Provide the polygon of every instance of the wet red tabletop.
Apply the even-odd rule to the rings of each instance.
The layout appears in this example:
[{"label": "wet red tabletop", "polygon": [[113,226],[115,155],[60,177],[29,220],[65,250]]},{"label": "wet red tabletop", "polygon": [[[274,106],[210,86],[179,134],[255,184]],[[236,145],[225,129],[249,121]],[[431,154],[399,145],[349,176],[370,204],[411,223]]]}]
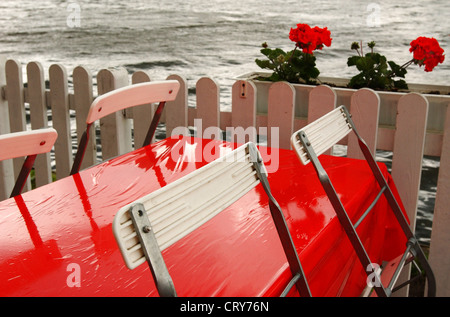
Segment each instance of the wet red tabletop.
[{"label": "wet red tabletop", "polygon": [[[0,296],[158,296],[147,263],[133,270],[126,268],[112,232],[112,220],[121,207],[168,184],[217,158],[223,149],[236,148],[236,143],[190,138],[164,140],[84,170],[74,175],[0,202]],[[268,208],[268,200],[262,187],[258,185],[235,203],[198,229],[162,252],[179,296],[278,296],[290,278],[290,272]],[[358,296],[366,284],[366,276],[311,165],[302,166],[293,151],[259,147],[267,168],[271,191],[283,211],[295,244],[313,296]],[[378,193],[379,188],[365,161],[322,155],[320,158],[352,220],[357,220]],[[357,229],[374,263],[390,260],[402,252],[406,239],[402,238],[383,197],[371,213]],[[386,168],[382,165],[383,174],[392,182]]]}]

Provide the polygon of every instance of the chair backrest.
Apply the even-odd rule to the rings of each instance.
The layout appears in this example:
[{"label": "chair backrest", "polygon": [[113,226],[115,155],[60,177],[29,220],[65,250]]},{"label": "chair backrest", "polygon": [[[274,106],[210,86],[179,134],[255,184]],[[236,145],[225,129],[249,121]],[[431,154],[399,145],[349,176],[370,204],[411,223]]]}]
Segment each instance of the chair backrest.
[{"label": "chair backrest", "polygon": [[[408,245],[387,287],[382,284],[378,276],[371,276],[370,270],[366,271],[368,278],[376,277],[374,290],[378,296],[389,296],[395,291],[393,287],[402,270],[404,264],[408,262],[408,255],[411,254],[415,261],[419,261],[427,277],[428,291],[428,296],[435,296],[436,285],[433,272],[424,253],[408,223],[399,204],[368,146],[358,133],[349,113],[345,106],[341,106],[294,133],[291,138],[291,143],[301,163],[305,165],[312,161],[318,177],[336,213],[337,217],[348,237],[363,267],[368,268],[372,266],[372,262],[357,233],[356,229],[372,210],[382,195],[386,198],[405,236],[408,240]],[[360,149],[373,174],[376,181],[381,189],[376,197],[356,222],[351,221],[342,203],[318,157],[352,131],[356,135]],[[410,281],[401,285],[397,289],[407,285]]]},{"label": "chair backrest", "polygon": [[318,156],[322,154],[352,131],[352,127],[348,121],[348,113],[343,105],[333,110],[320,118],[294,133],[291,138],[291,143],[302,164],[306,165],[310,162],[310,158],[300,138],[307,138],[310,145],[313,145],[315,154]]},{"label": "chair backrest", "polygon": [[36,156],[39,154],[50,152],[56,140],[58,135],[56,130],[52,128],[45,128],[36,130],[17,132],[0,135],[0,161],[20,157],[27,157],[24,162],[10,197],[18,195],[22,190],[24,186],[35,160]]},{"label": "chair backrest", "polygon": [[[250,142],[208,164],[156,191],[120,209],[114,218],[113,225],[114,234],[128,269],[134,269],[147,260],[150,266],[157,286],[163,284],[157,282],[166,279],[170,285],[163,291],[158,287],[161,296],[169,289],[166,294],[175,293],[174,288],[161,256],[162,251],[194,230],[221,212],[261,182],[269,197],[272,215],[286,253],[293,273],[303,276],[303,272],[281,211],[278,205],[270,193],[266,175],[266,171],[260,153],[254,144]],[[147,233],[153,235],[149,238],[142,237]],[[148,230],[141,230],[147,227]]]},{"label": "chair backrest", "polygon": [[57,133],[55,129],[51,128],[47,128],[45,129],[17,132],[0,135],[0,161],[13,158],[22,157],[35,154],[47,153],[51,150],[57,138]]},{"label": "chair backrest", "polygon": [[171,101],[175,100],[180,86],[179,82],[175,80],[169,80],[165,81],[160,81],[148,82],[126,86],[109,92],[100,96],[94,100],[90,108],[86,121],[87,125],[95,121],[117,111],[131,107],[146,104]]},{"label": "chair backrest", "polygon": [[86,149],[89,138],[89,131],[91,126],[95,121],[118,111],[135,106],[159,102],[159,105],[155,112],[146,137],[143,146],[147,145],[151,142],[164,107],[166,101],[174,101],[180,88],[180,83],[175,80],[160,81],[148,82],[126,86],[109,92],[96,98],[91,105],[86,121],[87,126],[81,138],[71,171],[71,176],[79,171]]}]

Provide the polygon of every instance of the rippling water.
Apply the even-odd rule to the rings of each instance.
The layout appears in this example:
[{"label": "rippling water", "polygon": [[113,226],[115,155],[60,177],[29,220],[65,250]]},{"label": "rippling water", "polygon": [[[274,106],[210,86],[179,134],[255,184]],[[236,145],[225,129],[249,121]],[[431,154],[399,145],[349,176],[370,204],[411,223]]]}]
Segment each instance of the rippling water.
[{"label": "rippling water", "polygon": [[[170,1],[76,0],[65,1],[49,0],[1,0],[0,5],[0,53],[23,62],[40,61],[47,70],[50,64],[59,63],[67,67],[69,75],[77,65],[83,65],[96,74],[101,68],[124,67],[130,72],[146,69],[154,80],[163,79],[174,73],[184,76],[192,88],[200,77],[207,76],[214,78],[223,88],[221,95],[222,109],[230,108],[230,92],[233,78],[243,73],[258,70],[254,60],[261,57],[260,44],[265,41],[271,46],[289,50],[294,47],[288,38],[289,29],[299,23],[329,27],[333,40],[332,45],[317,53],[317,64],[322,76],[349,77],[355,74],[355,69],[346,66],[347,58],[354,53],[349,49],[353,41],[377,41],[376,50],[401,65],[410,59],[409,42],[419,36],[431,36],[437,38],[445,52],[449,51],[450,2],[446,0],[389,1],[385,0],[363,1],[320,0],[310,1],[288,0],[282,1],[192,0],[186,1],[174,0]],[[408,69],[407,82],[446,84],[450,73],[450,64],[447,60],[430,73],[425,73],[421,67],[413,66]],[[419,215],[418,226],[425,228],[424,239],[428,239],[432,216],[429,205],[434,203],[433,185],[427,185],[423,190],[419,209],[426,209],[424,215]],[[439,161],[426,159],[424,171],[426,180],[435,178]]]},{"label": "rippling water", "polygon": [[[231,0],[150,1],[75,0],[67,1],[45,0],[3,0],[0,4],[0,52],[24,62],[37,60],[46,65],[59,62],[70,69],[83,64],[94,72],[102,68],[123,66],[129,70],[146,69],[157,79],[163,78],[172,73],[184,75],[188,80],[196,80],[202,76],[210,76],[226,87],[234,77],[245,72],[256,70],[255,58],[260,57],[260,44],[265,41],[271,46],[292,50],[293,46],[288,37],[290,28],[301,22],[330,28],[333,39],[332,46],[317,53],[317,64],[323,76],[349,77],[355,70],[346,66],[347,58],[354,53],[349,48],[353,41],[377,41],[377,50],[401,65],[410,59],[409,42],[419,36],[432,36],[438,39],[445,51],[449,51],[450,2],[446,0],[386,1],[344,1],[318,0],[312,1],[286,0],[282,2],[271,0],[262,1],[252,0],[243,1]],[[429,82],[445,84],[450,73],[450,65],[447,61],[428,74],[416,66],[408,68],[407,80],[411,82]],[[79,28],[74,19],[71,3],[79,6]]]}]

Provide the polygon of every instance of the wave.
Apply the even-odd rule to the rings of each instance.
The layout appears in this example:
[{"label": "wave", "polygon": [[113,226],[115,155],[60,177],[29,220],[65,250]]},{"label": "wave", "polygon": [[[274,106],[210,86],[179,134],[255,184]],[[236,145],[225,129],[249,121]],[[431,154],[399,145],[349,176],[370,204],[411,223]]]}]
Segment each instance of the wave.
[{"label": "wave", "polygon": [[16,32],[11,32],[4,34],[7,36],[15,37],[30,36],[46,35],[50,33],[47,31],[18,31]]},{"label": "wave", "polygon": [[183,66],[187,65],[186,63],[180,60],[169,60],[167,61],[158,60],[154,61],[148,61],[130,64],[128,64],[122,65],[127,68],[138,69],[145,69],[157,67],[162,67],[167,68],[177,66]]}]

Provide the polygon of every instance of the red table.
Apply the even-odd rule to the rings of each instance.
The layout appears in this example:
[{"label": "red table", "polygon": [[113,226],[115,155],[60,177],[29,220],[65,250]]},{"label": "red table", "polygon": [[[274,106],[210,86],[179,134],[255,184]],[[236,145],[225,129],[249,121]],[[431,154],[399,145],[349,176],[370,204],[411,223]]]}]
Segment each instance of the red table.
[{"label": "red table", "polygon": [[[188,160],[188,153],[197,155],[206,149],[235,148],[237,144],[192,138],[167,139],[134,151],[0,203],[0,296],[157,296],[148,266],[144,264],[132,271],[126,268],[113,235],[111,225],[114,216],[121,207],[179,178],[208,163],[211,157],[201,160]],[[278,296],[291,276],[269,211],[267,196],[259,185],[216,217],[163,252],[164,257],[179,296]],[[268,176],[272,192],[283,210],[295,244],[313,296],[359,296],[366,283],[366,276],[323,190],[311,165],[302,166],[293,151],[280,149],[276,157],[261,146],[260,151],[267,165],[273,164]],[[376,195],[379,189],[365,161],[322,155],[321,159],[352,220],[357,220]],[[406,241],[383,197],[373,211],[357,229],[374,263],[392,259],[402,252]],[[382,165],[382,170],[391,183],[386,167]]]}]

